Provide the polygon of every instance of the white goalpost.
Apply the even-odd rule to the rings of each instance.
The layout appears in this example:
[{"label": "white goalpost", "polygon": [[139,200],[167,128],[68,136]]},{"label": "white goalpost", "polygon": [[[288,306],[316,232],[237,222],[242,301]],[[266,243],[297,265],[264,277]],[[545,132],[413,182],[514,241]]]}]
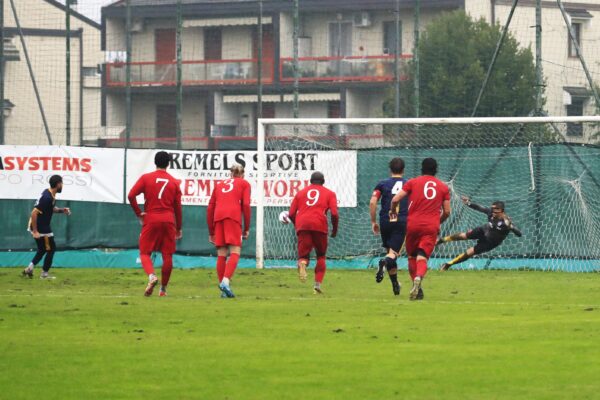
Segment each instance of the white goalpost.
[{"label": "white goalpost", "polygon": [[[440,165],[438,177],[447,182],[451,190],[453,215],[442,227],[443,234],[466,230],[485,224],[484,216],[462,206],[460,195],[468,196],[475,202],[487,205],[496,200],[505,200],[508,213],[525,234],[521,239],[510,237],[498,248],[465,264],[463,268],[513,268],[577,271],[600,271],[600,116],[574,117],[415,118],[351,118],[345,119],[311,118],[259,119],[257,125],[256,194],[256,268],[271,266],[292,266],[295,258],[295,236],[292,228],[279,224],[277,216],[281,210],[287,209],[295,191],[307,182],[310,171],[323,170],[327,185],[337,191],[340,204],[340,227],[338,238],[330,242],[330,258],[342,266],[365,267],[381,253],[379,238],[370,232],[368,203],[375,183],[388,175],[387,164],[392,157],[402,157],[406,163],[406,178],[420,175],[419,164],[424,157],[435,157]],[[432,258],[442,260],[458,253],[473,243],[454,242],[437,249]]]}]

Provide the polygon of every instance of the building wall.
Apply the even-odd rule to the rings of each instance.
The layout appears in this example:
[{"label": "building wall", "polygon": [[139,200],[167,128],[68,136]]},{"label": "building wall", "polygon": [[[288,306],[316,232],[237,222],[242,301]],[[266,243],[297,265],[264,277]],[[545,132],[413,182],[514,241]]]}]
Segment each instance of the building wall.
[{"label": "building wall", "polygon": [[[52,139],[54,144],[66,144],[66,49],[65,36],[42,36],[26,35],[25,40],[34,75],[39,91]],[[20,39],[17,35],[12,39],[20,55],[20,61],[6,61],[5,97],[15,104],[11,114],[5,121],[6,143],[17,144],[47,144],[48,142]],[[80,54],[83,50],[83,66],[94,68],[104,60],[100,48],[100,31],[95,27],[72,16],[71,21],[71,30],[83,29],[82,50],[79,38],[73,37],[71,43],[71,144],[79,144],[80,128],[85,138],[88,131],[97,133],[100,129],[100,108],[95,106],[100,104],[100,85],[84,89],[83,99],[84,125],[80,127]],[[66,26],[64,11],[42,0],[21,0],[14,2],[21,27],[27,29],[65,30]],[[5,28],[16,27],[10,2],[4,2]]]}]

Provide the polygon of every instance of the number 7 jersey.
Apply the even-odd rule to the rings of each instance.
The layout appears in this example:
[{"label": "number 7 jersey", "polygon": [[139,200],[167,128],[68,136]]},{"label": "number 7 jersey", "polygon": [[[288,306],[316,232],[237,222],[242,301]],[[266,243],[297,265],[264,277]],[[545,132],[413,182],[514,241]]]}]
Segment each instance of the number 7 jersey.
[{"label": "number 7 jersey", "polygon": [[332,229],[332,233],[337,233],[338,218],[337,198],[335,193],[321,185],[317,185],[311,184],[296,194],[292,202],[289,213],[290,218],[294,223],[297,232],[304,231],[316,231],[328,234],[327,210],[331,211]]},{"label": "number 7 jersey", "polygon": [[407,193],[409,197],[407,227],[427,227],[433,229],[439,229],[442,206],[445,200],[450,200],[449,190],[446,184],[434,176],[428,175],[423,175],[418,177],[411,179],[403,185],[403,191]]}]

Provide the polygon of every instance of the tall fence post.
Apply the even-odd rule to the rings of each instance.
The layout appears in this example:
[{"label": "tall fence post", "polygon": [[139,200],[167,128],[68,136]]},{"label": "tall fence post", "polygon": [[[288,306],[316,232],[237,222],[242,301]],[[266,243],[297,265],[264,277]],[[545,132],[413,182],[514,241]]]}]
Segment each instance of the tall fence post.
[{"label": "tall fence post", "polygon": [[0,0],[0,103],[2,108],[0,111],[0,145],[5,144],[5,121],[4,114],[5,106],[4,73],[5,69],[4,50],[4,0]]},{"label": "tall fence post", "polygon": [[177,88],[176,111],[176,145],[177,149],[182,149],[182,111],[183,97],[182,74],[182,4],[181,0],[177,0],[177,18],[176,41],[176,51],[177,73],[177,83],[176,81]]},{"label": "tall fence post", "polygon": [[125,147],[129,148],[131,144],[132,117],[131,90],[131,69],[132,55],[131,22],[131,5],[130,0],[125,0],[126,10],[126,83],[125,92],[126,100],[126,116]]},{"label": "tall fence post", "polygon": [[400,0],[396,0],[395,15],[395,38],[394,61],[394,87],[395,91],[394,102],[394,114],[395,118],[400,118],[400,75],[399,66],[400,39],[401,34],[400,29]]},{"label": "tall fence post", "polygon": [[66,137],[66,145],[71,145],[71,31],[71,4],[72,0],[65,0],[65,14],[66,34],[65,32],[66,40],[66,51],[65,58],[66,66],[65,70],[66,76],[66,92],[65,96],[66,118],[66,127],[65,131]]},{"label": "tall fence post", "polygon": [[258,119],[262,118],[262,107],[263,85],[263,76],[262,72],[263,66],[263,1],[259,0],[258,4],[259,10],[257,21],[258,25],[257,52],[258,61],[257,59],[257,86],[258,84],[257,93],[257,117]]},{"label": "tall fence post", "polygon": [[299,0],[294,0],[293,15],[293,69],[294,73],[293,94],[293,114],[294,118],[299,118],[299,46],[298,42],[299,38]]},{"label": "tall fence post", "polygon": [[420,75],[419,52],[420,28],[420,0],[415,0],[414,21],[414,45],[413,56],[414,74],[413,78],[414,82],[414,115],[417,119],[420,115]]},{"label": "tall fence post", "polygon": [[541,0],[536,0],[536,106],[535,115],[537,116],[542,115],[542,108],[543,100],[542,96],[543,92],[543,82],[542,59],[542,9]]}]

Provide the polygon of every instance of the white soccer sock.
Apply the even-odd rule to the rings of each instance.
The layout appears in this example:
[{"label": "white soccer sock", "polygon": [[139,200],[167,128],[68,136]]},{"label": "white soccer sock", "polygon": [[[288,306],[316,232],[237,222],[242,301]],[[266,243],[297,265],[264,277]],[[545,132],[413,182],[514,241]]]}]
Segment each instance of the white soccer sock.
[{"label": "white soccer sock", "polygon": [[229,278],[224,277],[222,280],[222,283],[227,286],[229,286],[230,282]]},{"label": "white soccer sock", "polygon": [[150,274],[149,277],[149,281],[152,281],[154,279],[158,277],[154,274]]},{"label": "white soccer sock", "polygon": [[321,286],[319,282],[315,282],[314,284],[314,288],[320,289],[320,285]]}]

